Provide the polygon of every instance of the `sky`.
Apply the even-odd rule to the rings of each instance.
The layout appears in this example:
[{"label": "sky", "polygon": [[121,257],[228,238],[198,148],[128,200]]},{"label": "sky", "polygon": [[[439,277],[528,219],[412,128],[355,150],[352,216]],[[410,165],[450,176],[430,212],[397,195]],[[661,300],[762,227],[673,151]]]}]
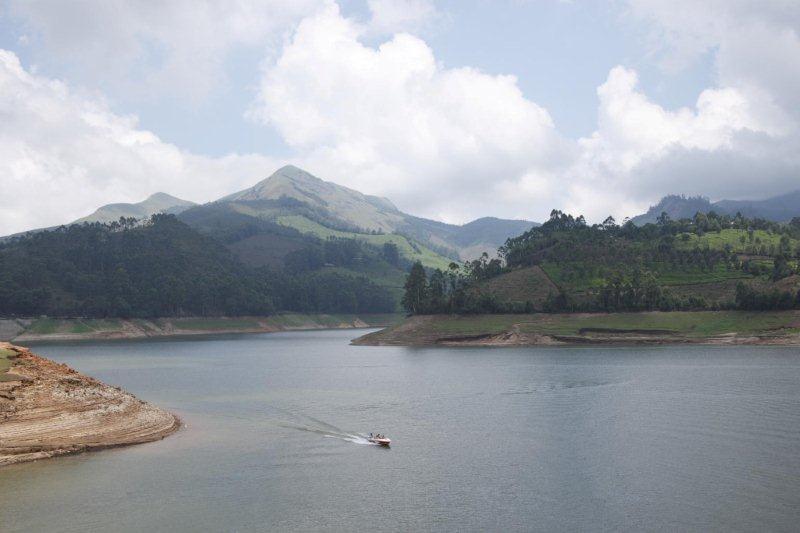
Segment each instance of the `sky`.
[{"label": "sky", "polygon": [[297,165],[324,179],[389,199],[407,213],[459,224],[485,215],[543,221],[554,207],[594,221],[637,215],[666,194],[704,195],[713,200],[761,198],[800,189],[800,3],[795,0],[238,0],[174,0],[161,4],[140,0],[0,0],[0,235],[69,222],[112,202],[137,202],[158,191],[202,203],[251,186],[287,163]]}]

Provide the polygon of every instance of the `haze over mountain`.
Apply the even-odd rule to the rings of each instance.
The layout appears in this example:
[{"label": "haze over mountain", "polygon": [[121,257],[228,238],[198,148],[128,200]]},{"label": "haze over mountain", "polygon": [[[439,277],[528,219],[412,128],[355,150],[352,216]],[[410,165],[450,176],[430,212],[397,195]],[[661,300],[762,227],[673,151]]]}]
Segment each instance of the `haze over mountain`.
[{"label": "haze over mountain", "polygon": [[655,223],[657,218],[662,212],[666,212],[672,219],[691,218],[698,212],[706,213],[712,211],[721,214],[734,215],[738,212],[749,218],[761,218],[776,222],[786,222],[800,215],[800,190],[795,191],[761,200],[721,200],[713,203],[706,197],[688,197],[681,195],[671,195],[663,197],[658,204],[650,207],[647,212],[630,219],[639,226],[648,223]]}]

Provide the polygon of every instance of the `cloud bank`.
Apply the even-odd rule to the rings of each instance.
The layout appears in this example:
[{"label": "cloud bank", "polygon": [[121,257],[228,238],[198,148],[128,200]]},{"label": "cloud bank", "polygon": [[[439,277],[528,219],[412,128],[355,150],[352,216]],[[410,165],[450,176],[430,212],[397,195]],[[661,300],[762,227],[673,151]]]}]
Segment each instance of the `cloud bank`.
[{"label": "cloud bank", "polygon": [[[636,72],[623,65],[613,67],[597,90],[597,127],[591,135],[575,140],[562,135],[546,109],[525,96],[514,76],[488,74],[475,68],[445,66],[426,42],[413,34],[441,14],[425,0],[372,0],[368,18],[346,17],[332,0],[266,3],[239,2],[227,12],[209,0],[196,9],[175,3],[159,20],[130,3],[103,3],[121,11],[124,28],[87,21],[59,25],[59,10],[36,3],[14,4],[15,13],[26,18],[50,51],[62,46],[87,68],[101,71],[110,45],[120,48],[119,73],[111,66],[104,76],[122,83],[151,52],[161,59],[143,63],[144,82],[167,92],[207,94],[222,79],[226,55],[239,46],[262,47],[265,58],[247,118],[277,132],[292,152],[287,158],[235,153],[218,159],[190,153],[139,127],[135,117],[116,115],[104,98],[23,68],[14,52],[0,52],[0,183],[5,201],[0,208],[0,234],[69,221],[111,201],[137,201],[158,190],[204,202],[254,183],[289,161],[322,177],[369,193],[387,196],[410,213],[456,222],[489,215],[542,220],[553,207],[587,215],[590,220],[634,215],[667,193],[705,194],[714,198],[761,197],[800,188],[800,3],[713,0],[700,8],[690,1],[630,0],[625,15],[650,29],[653,55],[668,69],[680,68],[710,54],[717,74],[713,86],[700,91],[692,107],[665,109],[641,90]],[[187,11],[194,12],[188,21],[177,20]]]}]

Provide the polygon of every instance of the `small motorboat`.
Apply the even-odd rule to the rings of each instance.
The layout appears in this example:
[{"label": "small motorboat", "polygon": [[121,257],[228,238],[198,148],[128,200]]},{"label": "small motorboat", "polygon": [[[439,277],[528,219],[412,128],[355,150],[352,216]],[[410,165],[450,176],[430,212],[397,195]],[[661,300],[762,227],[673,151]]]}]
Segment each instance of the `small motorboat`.
[{"label": "small motorboat", "polygon": [[390,446],[391,440],[382,435],[371,435],[366,439],[372,443],[387,447]]}]

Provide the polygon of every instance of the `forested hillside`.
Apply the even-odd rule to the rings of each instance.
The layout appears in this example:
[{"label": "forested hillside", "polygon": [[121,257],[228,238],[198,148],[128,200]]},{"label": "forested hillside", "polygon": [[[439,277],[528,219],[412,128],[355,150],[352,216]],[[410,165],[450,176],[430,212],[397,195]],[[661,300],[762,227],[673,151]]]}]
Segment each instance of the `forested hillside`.
[{"label": "forested hillside", "polygon": [[[390,291],[361,276],[325,268],[291,269],[251,268],[240,261],[220,242],[195,230],[171,215],[155,215],[143,224],[129,218],[107,225],[96,223],[70,226],[20,237],[0,245],[0,315],[21,316],[49,315],[53,316],[128,317],[148,317],[194,315],[200,316],[266,314],[279,310],[326,312],[390,312],[397,305]],[[361,251],[361,245],[341,242],[315,243],[309,249],[324,248],[329,254],[324,261],[345,262],[349,256],[342,249],[351,250],[351,255]]]},{"label": "forested hillside", "polygon": [[603,224],[588,225],[583,218],[554,211],[546,223],[506,242],[496,259],[482,258],[448,270],[427,271],[419,265],[412,268],[407,279],[404,304],[409,311],[417,313],[468,312],[585,311],[686,310],[731,308],[754,309],[786,309],[800,306],[798,259],[800,255],[800,217],[785,225],[747,217],[697,213],[693,218],[671,220],[665,213],[653,224],[638,226],[630,222],[620,226],[610,216]]}]

